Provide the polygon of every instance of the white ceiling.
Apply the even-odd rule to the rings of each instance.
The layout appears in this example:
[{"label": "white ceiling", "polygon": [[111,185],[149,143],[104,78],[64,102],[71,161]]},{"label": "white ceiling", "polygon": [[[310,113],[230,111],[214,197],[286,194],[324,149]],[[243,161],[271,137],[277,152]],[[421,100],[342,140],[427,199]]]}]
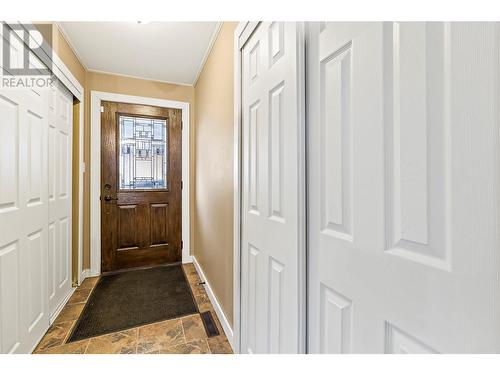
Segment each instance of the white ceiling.
[{"label": "white ceiling", "polygon": [[218,22],[153,22],[147,23],[127,22],[60,22],[59,25],[77,55],[86,68],[90,70],[105,72],[174,83],[192,85],[195,81],[210,49],[219,27]]}]

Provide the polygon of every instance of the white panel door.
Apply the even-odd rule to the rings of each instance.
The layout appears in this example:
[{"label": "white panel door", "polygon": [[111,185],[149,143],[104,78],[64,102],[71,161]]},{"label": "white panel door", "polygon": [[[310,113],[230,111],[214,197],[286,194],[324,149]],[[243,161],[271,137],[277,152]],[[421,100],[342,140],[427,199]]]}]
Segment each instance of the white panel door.
[{"label": "white panel door", "polygon": [[[48,145],[48,96],[46,91],[36,89],[0,89],[0,353],[27,353],[31,351],[45,332],[49,325],[47,289],[48,200],[48,173],[47,169]],[[23,52],[22,45],[12,40],[11,53],[19,57]]]},{"label": "white panel door", "polygon": [[500,352],[500,306],[498,217],[499,137],[498,131],[499,63],[498,23],[323,23],[310,26],[308,37],[308,153],[309,339],[309,350],[315,353],[427,353]]},{"label": "white panel door", "polygon": [[72,139],[72,94],[60,83],[56,82],[49,92],[49,123],[48,142],[49,146],[48,165],[49,180],[48,185],[49,207],[49,218],[48,233],[49,237],[48,252],[48,285],[49,307],[51,318],[55,318],[54,315],[67,296],[71,289],[71,215]]},{"label": "white panel door", "polygon": [[302,55],[299,49],[303,44],[299,39],[302,35],[298,23],[260,23],[242,50],[242,142],[243,162],[241,271],[242,275],[241,314],[241,353],[295,353],[303,350],[301,328],[305,319],[300,310],[301,282],[302,271],[300,258],[304,255],[303,237],[305,228],[301,221],[303,217],[303,179],[300,166],[303,159],[303,126],[299,88],[298,65]]}]

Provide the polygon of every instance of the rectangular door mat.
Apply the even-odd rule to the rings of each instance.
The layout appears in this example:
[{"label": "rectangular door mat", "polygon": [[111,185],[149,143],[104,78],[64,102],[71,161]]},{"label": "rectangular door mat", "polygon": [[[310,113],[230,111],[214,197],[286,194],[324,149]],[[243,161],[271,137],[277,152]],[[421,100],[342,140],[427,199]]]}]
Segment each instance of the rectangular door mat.
[{"label": "rectangular door mat", "polygon": [[137,270],[102,276],[93,291],[68,341],[71,342],[156,322],[196,313],[198,310],[181,265],[173,265]]}]

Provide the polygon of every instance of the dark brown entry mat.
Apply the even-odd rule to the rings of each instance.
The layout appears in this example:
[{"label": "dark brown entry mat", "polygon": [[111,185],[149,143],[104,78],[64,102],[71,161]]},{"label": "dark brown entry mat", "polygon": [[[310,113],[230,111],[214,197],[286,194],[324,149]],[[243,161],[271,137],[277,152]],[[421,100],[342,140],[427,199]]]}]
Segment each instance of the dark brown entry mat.
[{"label": "dark brown entry mat", "polygon": [[130,271],[102,276],[93,291],[76,325],[67,342],[71,342],[151,323],[191,314],[199,312],[186,279],[181,265],[173,265]]}]

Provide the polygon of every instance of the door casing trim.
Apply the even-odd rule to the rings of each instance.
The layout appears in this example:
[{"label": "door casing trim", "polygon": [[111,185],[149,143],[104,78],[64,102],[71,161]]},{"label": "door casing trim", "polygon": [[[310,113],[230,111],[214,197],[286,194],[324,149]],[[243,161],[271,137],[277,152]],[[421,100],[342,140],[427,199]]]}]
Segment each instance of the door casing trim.
[{"label": "door casing trim", "polygon": [[189,199],[190,195],[189,170],[190,161],[189,146],[190,135],[189,134],[189,114],[190,106],[188,102],[175,101],[155,98],[128,95],[97,91],[91,91],[91,106],[90,110],[91,130],[91,168],[90,183],[91,187],[90,196],[90,234],[91,238],[90,247],[90,270],[91,276],[97,276],[101,274],[101,207],[100,202],[101,158],[100,148],[101,150],[101,117],[100,113],[101,101],[111,101],[132,104],[138,104],[180,109],[182,110],[182,121],[183,125],[182,134],[182,178],[183,182],[182,199],[182,239],[183,243],[182,256],[182,263],[188,263],[192,261],[190,253],[190,204]]}]

